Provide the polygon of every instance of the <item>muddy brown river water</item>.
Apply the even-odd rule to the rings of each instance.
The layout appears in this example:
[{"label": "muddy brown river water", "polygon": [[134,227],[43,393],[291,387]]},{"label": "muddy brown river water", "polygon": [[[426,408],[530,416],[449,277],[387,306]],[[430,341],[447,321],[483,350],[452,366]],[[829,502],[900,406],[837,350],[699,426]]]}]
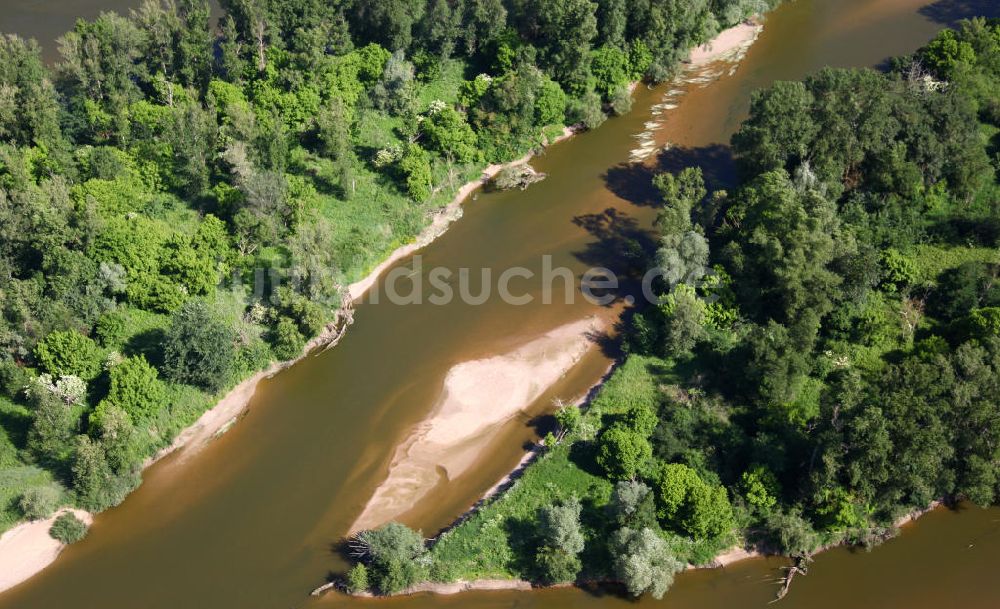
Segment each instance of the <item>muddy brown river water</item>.
[{"label": "muddy brown river water", "polygon": [[[572,589],[365,601],[335,595],[309,600],[307,592],[344,566],[332,551],[387,473],[396,447],[435,406],[448,371],[459,363],[507,352],[559,326],[593,316],[613,323],[621,307],[585,303],[543,305],[537,297],[532,305],[514,306],[491,299],[481,306],[363,304],[357,308],[354,325],[340,346],[305,360],[260,385],[244,419],[198,454],[178,453],[147,470],[143,486],[118,507],[98,516],[87,540],[68,548],[49,569],[0,597],[0,609],[101,609],[201,607],[223,609],[360,606],[380,603],[387,607],[488,609],[506,607],[550,609],[643,606],[716,608],[763,607],[773,598],[780,560],[754,559],[716,571],[684,573],[664,600],[633,603],[605,593]],[[940,28],[969,11],[996,10],[996,2],[928,2],[924,0],[796,0],[769,15],[763,34],[736,69],[717,65],[718,80],[638,89],[633,112],[552,148],[532,163],[550,178],[524,191],[480,194],[467,204],[464,218],[421,253],[425,269],[435,266],[504,269],[518,264],[540,273],[543,255],[579,274],[593,265],[622,269],[622,239],[644,237],[655,214],[647,184],[652,165],[671,168],[700,163],[716,186],[731,179],[732,167],[724,144],[746,112],[751,91],[780,79],[796,79],[823,66],[869,66],[920,47]],[[838,549],[819,556],[808,577],[798,580],[781,606],[820,609],[828,607],[1000,607],[1000,580],[991,574],[1000,558],[1000,509],[933,512],[872,554]],[[599,379],[616,353],[605,341],[595,341],[579,364],[526,410],[478,439],[479,452],[460,477],[442,477],[430,496],[403,515],[402,521],[430,532],[447,524],[516,463],[539,429],[535,422],[556,397],[573,399]],[[101,8],[124,8],[130,2],[12,0],[0,12],[0,29],[38,37],[48,50],[76,16],[92,16]],[[626,163],[644,132],[648,141],[672,148],[641,165]],[[677,88],[676,107],[655,117],[652,110]],[[535,285],[513,282],[518,291],[539,295]]]}]

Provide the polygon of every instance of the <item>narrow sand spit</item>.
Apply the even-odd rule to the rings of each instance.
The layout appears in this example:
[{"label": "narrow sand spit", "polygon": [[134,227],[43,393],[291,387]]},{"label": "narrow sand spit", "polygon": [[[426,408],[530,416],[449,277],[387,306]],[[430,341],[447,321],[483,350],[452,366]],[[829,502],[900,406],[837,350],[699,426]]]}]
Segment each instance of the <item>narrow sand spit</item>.
[{"label": "narrow sand spit", "polygon": [[704,65],[714,61],[727,59],[732,56],[738,56],[745,52],[747,48],[753,44],[763,28],[760,24],[752,22],[744,22],[725,30],[709,42],[692,50],[689,59],[690,64],[697,66]]},{"label": "narrow sand spit", "polygon": [[762,31],[764,26],[754,22],[746,22],[723,31],[715,39],[693,50],[669,89],[661,99],[660,103],[652,106],[652,119],[645,123],[643,132],[633,136],[638,142],[638,146],[630,152],[630,161],[637,163],[644,161],[658,152],[669,148],[670,144],[658,144],[656,140],[656,132],[662,129],[669,121],[669,112],[677,107],[681,98],[687,90],[686,85],[704,87],[717,80],[725,74],[732,75]]},{"label": "narrow sand spit", "polygon": [[48,531],[58,515],[64,512],[72,512],[81,520],[89,525],[93,519],[89,513],[81,510],[65,509],[47,519],[34,521],[20,525],[9,530],[0,537],[0,591],[8,589],[29,578],[55,560],[65,545],[52,538]]},{"label": "narrow sand spit", "polygon": [[431,415],[416,427],[407,439],[396,449],[387,478],[378,488],[350,530],[357,531],[378,526],[409,510],[443,478],[455,479],[478,457],[486,439],[499,429],[501,425],[528,407],[570,370],[593,345],[590,336],[599,326],[595,318],[588,318],[555,329],[506,354],[457,364],[447,374],[441,396]]}]

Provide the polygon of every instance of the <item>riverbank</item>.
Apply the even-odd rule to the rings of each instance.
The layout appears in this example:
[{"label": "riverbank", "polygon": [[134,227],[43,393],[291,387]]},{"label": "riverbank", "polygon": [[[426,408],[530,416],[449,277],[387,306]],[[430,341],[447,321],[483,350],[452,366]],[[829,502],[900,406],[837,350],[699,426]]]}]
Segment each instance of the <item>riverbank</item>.
[{"label": "riverbank", "polygon": [[[143,470],[170,455],[193,455],[206,444],[232,427],[244,413],[261,381],[271,377],[297,363],[314,352],[330,348],[338,342],[352,322],[353,302],[359,301],[389,267],[429,244],[446,232],[450,225],[461,217],[461,208],[467,198],[490,181],[503,169],[530,161],[536,152],[531,152],[509,163],[490,165],[484,168],[479,177],[463,185],[456,193],[450,203],[435,213],[427,227],[410,243],[393,250],[385,260],[374,268],[363,278],[346,287],[350,307],[340,311],[323,332],[307,342],[299,356],[293,359],[274,363],[237,384],[211,408],[205,411],[194,423],[183,430],[169,445],[147,459],[143,464]],[[47,534],[54,518],[20,523],[6,531],[0,544],[0,568],[9,564],[17,567],[0,570],[0,593],[32,577],[53,562],[65,546]],[[547,147],[566,140],[578,132],[575,127],[565,127],[556,138],[546,142]],[[72,509],[75,514],[89,525],[95,515],[84,510]]]},{"label": "riverbank", "polygon": [[[439,583],[435,582],[423,582],[392,595],[393,597],[408,596],[422,593],[447,596],[464,592],[513,591],[524,591],[540,588],[552,589],[579,586],[595,586],[619,584],[620,582],[609,580],[589,580],[573,583],[562,583],[548,586],[521,579],[507,579],[485,578],[477,580]],[[713,561],[703,565],[686,564],[683,571],[692,571],[710,569],[722,569],[745,560],[777,556],[757,549],[736,546],[717,555]],[[944,506],[943,501],[937,500],[925,508],[913,510],[894,521],[894,528],[899,528],[913,523],[921,517]],[[320,596],[337,587],[337,583],[330,583],[313,590],[311,596]],[[825,545],[815,551],[812,556],[840,547],[848,545],[846,541]],[[350,596],[366,598],[380,598],[369,592],[359,592]]]},{"label": "riverbank", "polygon": [[[396,450],[387,480],[380,485],[351,528],[351,533],[376,527],[407,511],[436,484],[442,468],[451,479],[479,455],[471,443],[471,438],[481,438],[484,430],[494,427],[528,405],[530,401],[517,406],[512,403],[499,408],[494,403],[485,409],[479,408],[488,417],[478,416],[470,428],[459,424],[453,427],[440,420],[442,405],[408,437]],[[377,275],[443,233],[449,224],[459,217],[461,202],[477,188],[486,183],[504,168],[527,162],[534,155],[530,153],[524,157],[503,165],[492,165],[486,168],[479,183],[471,182],[460,189],[452,203],[442,210],[425,232],[427,242],[419,240],[397,250],[374,271],[376,275],[354,285],[351,290],[351,298],[360,299],[375,282]],[[764,27],[755,21],[748,21],[725,30],[711,41],[692,50],[688,62],[695,66],[703,66],[718,61],[738,61],[758,37]],[[483,362],[486,369],[478,373],[484,376],[503,370],[506,364],[492,359]],[[472,400],[479,399],[486,405],[492,395],[510,395],[482,390],[478,396],[469,396],[468,413],[474,410]],[[573,129],[567,127],[553,143],[572,137]],[[524,377],[538,382],[537,369],[523,371]],[[506,391],[516,391],[526,384],[513,380]],[[433,438],[437,434],[451,439],[439,445]],[[531,455],[527,454],[513,471],[523,468]],[[561,372],[548,383],[553,383],[569,369]],[[499,416],[500,420],[492,420],[491,416]],[[456,382],[449,374],[450,382]]]},{"label": "riverbank", "polygon": [[[359,301],[375,284],[380,276],[394,264],[408,257],[429,244],[445,233],[451,224],[461,218],[463,202],[476,191],[485,186],[504,169],[529,162],[535,156],[536,152],[529,152],[520,158],[506,163],[489,165],[482,170],[480,177],[465,184],[458,190],[450,203],[436,212],[431,222],[417,237],[414,241],[398,248],[392,252],[364,278],[350,285],[347,292],[352,300]],[[557,137],[545,143],[546,148],[569,138],[578,133],[578,127],[566,126]]]},{"label": "riverbank", "polygon": [[[228,430],[243,414],[254,394],[259,382],[276,374],[317,350],[331,347],[342,335],[350,320],[338,318],[322,333],[308,342],[300,356],[294,359],[276,363],[237,384],[211,408],[205,411],[193,424],[182,431],[170,445],[145,461],[143,468],[149,467],[169,455],[192,455],[214,438]],[[377,282],[380,276],[393,265],[431,243],[447,231],[450,225],[461,217],[462,205],[475,191],[484,186],[503,169],[531,161],[536,152],[530,152],[509,163],[490,165],[484,168],[479,177],[463,185],[448,204],[435,213],[427,226],[413,241],[394,250],[364,277],[349,285],[346,290],[351,301],[359,301]],[[47,521],[24,522],[7,531],[11,539],[35,540],[34,544],[14,552],[9,545],[0,547],[0,563],[17,560],[20,577],[17,581],[0,580],[0,592],[32,576],[53,562],[63,546],[49,537]],[[741,24],[721,33],[716,39],[692,52],[691,61],[708,63],[727,56],[756,37],[755,26]],[[547,147],[566,140],[578,131],[573,127],[565,127],[557,137],[545,143]],[[75,511],[90,523],[94,515],[81,510]],[[471,452],[463,457],[467,461],[474,457]],[[22,553],[30,558],[22,561],[18,557]]]}]

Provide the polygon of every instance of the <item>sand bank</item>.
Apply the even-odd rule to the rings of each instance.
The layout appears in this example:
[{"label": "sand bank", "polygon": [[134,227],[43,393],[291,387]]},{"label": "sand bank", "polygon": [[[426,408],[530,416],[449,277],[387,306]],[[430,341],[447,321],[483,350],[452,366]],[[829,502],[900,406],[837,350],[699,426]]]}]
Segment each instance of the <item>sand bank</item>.
[{"label": "sand bank", "polygon": [[555,329],[506,354],[457,364],[447,373],[441,394],[430,416],[416,427],[395,451],[386,480],[380,485],[350,530],[355,531],[376,527],[408,511],[442,479],[453,479],[461,474],[478,458],[487,440],[506,422],[530,406],[548,389],[567,373],[593,345],[591,335],[599,326],[595,318],[587,318]]},{"label": "sand bank", "polygon": [[689,65],[700,66],[716,61],[733,59],[741,57],[756,40],[763,28],[758,22],[745,22],[727,29],[718,34],[713,40],[692,50],[688,60]]},{"label": "sand bank", "polygon": [[81,520],[89,525],[92,521],[92,517],[87,511],[71,509],[62,509],[50,518],[24,523],[9,530],[0,537],[0,591],[8,589],[29,578],[53,562],[65,546],[49,535],[49,530],[57,516],[65,512],[72,512]]}]

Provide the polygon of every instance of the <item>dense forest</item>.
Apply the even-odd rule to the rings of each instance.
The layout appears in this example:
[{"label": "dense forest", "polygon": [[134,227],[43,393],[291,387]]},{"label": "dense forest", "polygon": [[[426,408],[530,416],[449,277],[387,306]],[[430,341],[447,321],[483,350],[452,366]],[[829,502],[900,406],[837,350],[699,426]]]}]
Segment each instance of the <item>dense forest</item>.
[{"label": "dense forest", "polygon": [[600,0],[224,0],[218,25],[204,0],[146,0],[127,16],[107,12],[93,21],[81,21],[58,42],[61,61],[45,65],[38,44],[10,35],[0,37],[0,531],[69,503],[95,512],[117,504],[139,483],[141,464],[191,423],[229,387],[272,361],[292,358],[335,317],[347,283],[367,273],[391,250],[413,238],[466,181],[477,176],[485,163],[509,160],[538,147],[565,125],[597,126],[608,113],[628,110],[630,81],[667,79],[688,49],[723,28],[769,7],[765,0]]},{"label": "dense forest", "polygon": [[633,316],[626,331],[627,357],[587,408],[565,407],[557,414],[559,431],[544,440],[545,452],[510,489],[427,547],[418,534],[397,523],[358,536],[364,558],[347,574],[347,589],[392,593],[418,581],[518,577],[544,583],[591,580],[620,582],[630,594],[662,596],[685,563],[704,564],[735,544],[805,559],[821,547],[844,542],[870,547],[893,534],[898,518],[939,499],[991,505],[1000,489],[1000,22],[977,19],[943,32],[915,55],[896,59],[885,69],[824,69],[799,82],[780,82],[754,95],[749,116],[731,142],[740,176],[736,187],[710,193],[700,168],[656,175],[653,181],[661,199],[657,247],[649,259],[662,270],[661,301]]}]

